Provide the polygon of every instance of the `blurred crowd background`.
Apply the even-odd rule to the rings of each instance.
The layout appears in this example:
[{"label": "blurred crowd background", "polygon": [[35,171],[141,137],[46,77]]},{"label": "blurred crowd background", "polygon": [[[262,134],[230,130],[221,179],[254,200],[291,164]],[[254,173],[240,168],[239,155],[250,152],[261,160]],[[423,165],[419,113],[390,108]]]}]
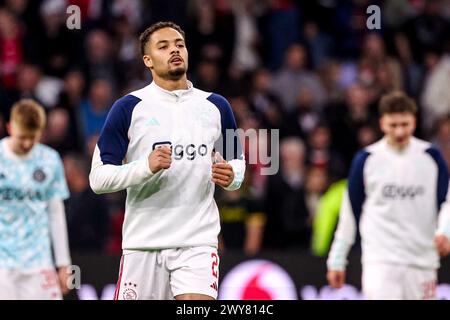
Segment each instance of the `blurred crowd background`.
[{"label": "blurred crowd background", "polygon": [[[144,66],[139,51],[138,35],[149,25],[160,20],[173,20],[185,30],[189,55],[189,78],[197,88],[222,94],[230,101],[239,127],[245,129],[280,129],[280,171],[268,177],[260,173],[265,163],[249,164],[244,186],[239,191],[225,192],[218,190],[216,196],[222,220],[221,251],[240,250],[250,257],[265,249],[288,250],[304,249],[317,256],[325,256],[336,225],[342,193],[346,185],[346,176],[352,157],[357,150],[379,139],[377,103],[381,95],[395,89],[403,90],[416,99],[419,108],[417,136],[433,142],[441,149],[450,167],[450,2],[446,0],[316,0],[109,0],[0,0],[0,138],[7,135],[6,126],[11,106],[20,98],[29,97],[38,100],[47,109],[48,123],[42,142],[56,149],[62,156],[71,196],[66,203],[71,252],[95,252],[116,255],[121,254],[121,234],[125,196],[124,192],[99,196],[90,191],[88,177],[92,152],[108,112],[114,100],[151,82],[151,74]],[[66,8],[72,4],[81,7],[81,30],[68,30]],[[366,25],[368,5],[378,5],[381,9],[381,30],[369,30]],[[247,153],[271,150],[270,140],[261,138],[256,145],[244,141]]]}]

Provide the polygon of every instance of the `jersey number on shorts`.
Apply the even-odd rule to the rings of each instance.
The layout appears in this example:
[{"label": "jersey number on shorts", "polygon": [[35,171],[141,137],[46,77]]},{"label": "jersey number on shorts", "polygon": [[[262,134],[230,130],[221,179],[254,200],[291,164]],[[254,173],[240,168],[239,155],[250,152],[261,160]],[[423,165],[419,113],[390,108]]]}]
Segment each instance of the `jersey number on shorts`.
[{"label": "jersey number on shorts", "polygon": [[[217,254],[213,252],[212,254],[211,252],[211,256],[213,260],[212,265],[212,274],[217,280],[218,278],[218,268],[219,260]],[[217,291],[218,290],[217,281],[213,281],[215,282],[212,285],[211,283],[211,287]]]}]

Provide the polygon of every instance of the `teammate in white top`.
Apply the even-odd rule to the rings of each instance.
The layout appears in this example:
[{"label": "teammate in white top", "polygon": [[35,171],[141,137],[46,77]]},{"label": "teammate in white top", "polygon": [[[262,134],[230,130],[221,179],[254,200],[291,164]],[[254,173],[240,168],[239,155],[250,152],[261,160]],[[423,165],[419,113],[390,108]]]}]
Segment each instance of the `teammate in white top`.
[{"label": "teammate in white top", "polygon": [[140,40],[144,64],[150,69],[153,79],[151,84],[119,99],[114,103],[103,128],[93,156],[90,178],[91,187],[97,194],[127,189],[127,194],[122,247],[123,251],[115,299],[213,299],[217,297],[219,259],[217,253],[218,234],[220,230],[218,209],[213,197],[215,183],[229,191],[239,189],[244,176],[245,162],[239,140],[235,133],[236,125],[231,106],[222,96],[195,89],[187,79],[188,55],[185,43],[184,33],[179,26],[171,22],[160,22],[153,25],[141,34]]},{"label": "teammate in white top", "polygon": [[338,226],[327,262],[328,271],[327,280],[332,287],[341,288],[345,281],[346,257],[359,231],[361,238],[362,260],[363,273],[362,278],[362,290],[367,299],[434,299],[440,255],[445,257],[450,251],[450,211],[449,178],[445,162],[439,151],[429,143],[413,137],[416,126],[416,116],[417,108],[414,101],[401,92],[393,92],[382,97],[379,107],[380,115],[380,127],[384,134],[384,138],[359,152],[354,159],[349,174],[348,189],[343,199]]},{"label": "teammate in white top", "polygon": [[10,136],[0,141],[0,299],[25,300],[33,300],[62,299],[62,295],[68,292],[69,268],[71,261],[69,251],[65,212],[63,202],[69,195],[61,160],[57,152],[50,148],[38,143],[46,122],[44,109],[33,100],[25,99],[17,102],[11,110],[11,119],[7,128]]}]

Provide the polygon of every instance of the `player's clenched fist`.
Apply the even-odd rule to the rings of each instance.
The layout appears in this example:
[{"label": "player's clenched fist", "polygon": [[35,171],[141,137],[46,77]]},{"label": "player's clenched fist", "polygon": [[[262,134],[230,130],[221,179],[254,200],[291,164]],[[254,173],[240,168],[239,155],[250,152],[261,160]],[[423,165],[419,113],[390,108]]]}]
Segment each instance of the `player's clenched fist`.
[{"label": "player's clenched fist", "polygon": [[162,146],[164,147],[157,148],[151,152],[148,159],[149,167],[152,173],[156,173],[160,171],[162,169],[166,169],[170,168],[172,160],[172,152],[171,148],[170,148],[166,146]]},{"label": "player's clenched fist", "polygon": [[227,187],[233,182],[234,178],[234,173],[231,165],[226,162],[218,152],[217,151],[214,155],[213,163],[212,168],[212,181],[217,184],[223,187]]}]

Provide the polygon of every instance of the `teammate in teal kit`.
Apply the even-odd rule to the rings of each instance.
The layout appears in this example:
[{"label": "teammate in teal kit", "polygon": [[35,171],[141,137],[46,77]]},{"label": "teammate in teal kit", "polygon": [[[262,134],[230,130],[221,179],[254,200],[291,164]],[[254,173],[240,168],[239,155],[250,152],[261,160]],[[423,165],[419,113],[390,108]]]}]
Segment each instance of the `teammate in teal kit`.
[{"label": "teammate in teal kit", "polygon": [[12,299],[17,300],[28,299],[61,299],[63,294],[68,293],[69,266],[71,262],[68,245],[66,221],[63,200],[69,196],[61,161],[57,152],[46,146],[37,143],[45,126],[46,120],[44,109],[33,100],[25,99],[16,103],[11,110],[11,119],[7,128],[10,136],[0,140],[0,299]]}]

